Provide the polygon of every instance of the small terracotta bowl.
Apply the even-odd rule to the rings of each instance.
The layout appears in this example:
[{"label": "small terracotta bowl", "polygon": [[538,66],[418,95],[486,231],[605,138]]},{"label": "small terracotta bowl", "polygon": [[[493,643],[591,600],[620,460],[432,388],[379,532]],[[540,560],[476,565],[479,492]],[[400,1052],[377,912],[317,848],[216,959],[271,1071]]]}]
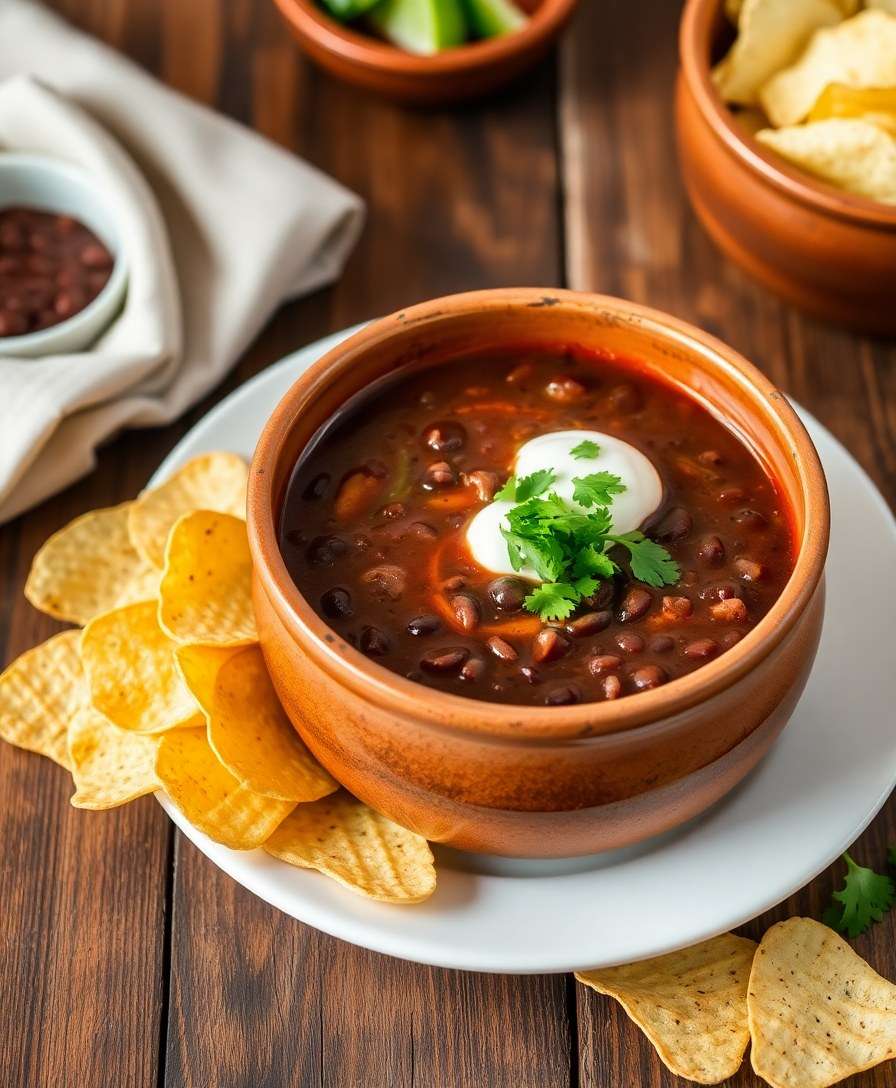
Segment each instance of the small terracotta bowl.
[{"label": "small terracotta bowl", "polygon": [[[821,629],[829,512],[824,475],[811,441],[782,393],[742,357],[700,330],[658,312],[612,298],[556,290],[510,289],[469,293],[424,303],[373,323],[328,353],[290,388],[264,429],[251,467],[248,512],[256,615],[261,643],[279,697],[303,739],[332,774],[367,803],[433,840],[480,852],[537,857],[581,855],[635,842],[683,823],[723,796],[757,763],[786,723],[809,675]],[[297,459],[317,430],[356,393],[407,362],[438,365],[464,353],[521,344],[599,348],[634,360],[703,401],[739,432],[765,461],[792,509],[798,552],[793,575],[772,610],[733,649],[696,671],[659,689],[618,700],[565,707],[505,706],[437,692],[387,670],[348,645],[319,618],[291,580],[278,549],[276,526],[286,486]]]},{"label": "small terracotta bowl", "polygon": [[533,12],[526,26],[513,33],[456,47],[434,55],[424,56],[413,54],[338,22],[326,14],[314,0],[274,0],[302,49],[321,66],[342,80],[395,100],[415,105],[435,105],[474,99],[507,84],[541,59],[572,14],[578,0],[532,0],[519,6]]},{"label": "small terracotta bowl", "polygon": [[774,291],[813,314],[869,332],[896,334],[896,207],[848,194],[788,165],[749,136],[717,94],[709,72],[733,36],[720,0],[688,0],[680,26],[680,62],[676,98],[676,120],[680,162],[689,198],[701,222],[725,254]]}]

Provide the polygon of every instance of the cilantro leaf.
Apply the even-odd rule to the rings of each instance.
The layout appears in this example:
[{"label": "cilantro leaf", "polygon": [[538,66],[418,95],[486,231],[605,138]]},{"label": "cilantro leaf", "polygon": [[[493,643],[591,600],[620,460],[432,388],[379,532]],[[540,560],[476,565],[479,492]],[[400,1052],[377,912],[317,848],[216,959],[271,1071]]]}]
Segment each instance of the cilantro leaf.
[{"label": "cilantro leaf", "polygon": [[537,470],[537,471],[527,476],[521,478],[511,475],[505,484],[495,495],[495,499],[503,501],[513,501],[522,503],[543,493],[556,481],[556,474],[551,469]]},{"label": "cilantro leaf", "polygon": [[570,450],[571,456],[576,459],[594,459],[600,454],[600,446],[592,440],[584,440]]},{"label": "cilantro leaf", "polygon": [[582,477],[573,478],[574,491],[573,496],[574,501],[587,508],[593,506],[607,507],[612,503],[614,495],[624,493],[627,489],[618,475],[606,471],[602,471]]},{"label": "cilantro leaf", "polygon": [[880,921],[896,900],[896,890],[891,879],[885,875],[876,873],[872,869],[857,865],[847,852],[842,857],[848,867],[843,888],[833,893],[833,902],[824,914],[825,923],[853,938],[866,931],[873,922]]},{"label": "cilantro leaf", "polygon": [[656,588],[676,583],[680,576],[680,568],[665,548],[646,537],[639,530],[621,535],[608,535],[607,539],[615,543],[622,544],[629,552],[632,573],[636,579]]},{"label": "cilantro leaf", "polygon": [[557,583],[545,582],[525,598],[525,607],[531,612],[537,613],[543,621],[567,618],[573,611],[581,598],[581,594],[575,586],[565,583]]},{"label": "cilantro leaf", "polygon": [[590,544],[578,552],[573,564],[573,574],[578,578],[588,575],[606,579],[611,578],[617,571],[616,565],[610,557],[596,548],[594,544]]},{"label": "cilantro leaf", "polygon": [[501,532],[508,544],[508,554],[514,570],[518,571],[525,566],[532,567],[539,577],[548,582],[556,581],[561,575],[565,566],[562,548],[559,542],[550,537],[532,539],[515,532],[501,528]]}]

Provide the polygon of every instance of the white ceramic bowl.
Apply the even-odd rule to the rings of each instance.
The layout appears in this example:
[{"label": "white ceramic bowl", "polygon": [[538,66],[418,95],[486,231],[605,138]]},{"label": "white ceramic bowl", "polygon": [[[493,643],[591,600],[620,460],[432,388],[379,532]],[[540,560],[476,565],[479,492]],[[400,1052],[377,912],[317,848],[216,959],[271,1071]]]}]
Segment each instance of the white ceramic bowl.
[{"label": "white ceramic bowl", "polygon": [[71,317],[49,328],[17,336],[0,337],[0,355],[31,357],[80,351],[90,345],[110,323],[122,305],[127,282],[127,265],[119,226],[103,192],[84,171],[68,163],[39,155],[0,151],[0,209],[11,206],[24,206],[71,216],[81,221],[100,239],[114,256],[115,262],[109,279],[100,293],[83,309]]}]

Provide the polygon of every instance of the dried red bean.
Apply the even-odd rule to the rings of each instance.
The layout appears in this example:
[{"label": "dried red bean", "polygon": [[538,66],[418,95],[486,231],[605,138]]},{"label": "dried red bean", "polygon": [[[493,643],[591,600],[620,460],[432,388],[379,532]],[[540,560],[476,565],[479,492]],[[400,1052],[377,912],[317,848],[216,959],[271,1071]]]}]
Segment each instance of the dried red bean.
[{"label": "dried red bean", "polygon": [[420,637],[433,634],[441,628],[441,620],[439,616],[434,614],[422,614],[411,619],[407,624],[406,628],[409,634]]},{"label": "dried red bean", "polygon": [[701,638],[690,641],[683,647],[682,652],[686,657],[701,660],[707,660],[713,657],[718,653],[720,648],[718,643],[714,640],[709,638]]},{"label": "dried red bean", "polygon": [[654,653],[668,653],[674,648],[675,642],[673,638],[667,635],[656,635],[650,641],[648,645],[649,650]]},{"label": "dried red bean", "polygon": [[736,557],[734,561],[733,565],[739,576],[746,582],[750,583],[758,581],[763,577],[764,569],[760,563],[745,557]]},{"label": "dried red bean", "polygon": [[634,632],[620,632],[615,639],[617,645],[624,653],[631,654],[641,653],[645,648],[645,641],[642,636]]},{"label": "dried red bean", "polygon": [[697,552],[697,558],[702,562],[708,565],[721,565],[725,558],[725,548],[721,539],[715,535],[704,537],[699,546]]},{"label": "dried red bean", "polygon": [[509,577],[504,577],[492,581],[487,588],[487,593],[490,599],[497,608],[503,612],[516,612],[522,609],[528,590],[522,581]]},{"label": "dried red bean", "polygon": [[481,620],[481,609],[477,600],[468,594],[459,594],[451,598],[450,605],[456,620],[465,632],[471,632],[477,628]]},{"label": "dried red bean", "polygon": [[375,593],[393,601],[400,599],[404,592],[407,584],[407,572],[400,566],[393,564],[382,564],[365,570],[360,576],[360,580]]},{"label": "dried red bean", "polygon": [[657,540],[664,543],[680,541],[687,537],[693,526],[693,520],[689,512],[681,507],[673,507],[663,517],[654,531],[651,535]]},{"label": "dried red bean", "polygon": [[516,650],[512,645],[502,638],[498,636],[492,636],[487,639],[486,644],[491,652],[500,659],[507,662],[511,662],[518,659],[518,654]]},{"label": "dried red bean", "polygon": [[598,655],[591,658],[588,662],[588,667],[593,676],[598,677],[617,669],[622,665],[622,659],[615,655]]},{"label": "dried red bean", "polygon": [[565,404],[574,402],[582,398],[586,392],[585,386],[574,378],[567,376],[558,376],[547,383],[545,391],[548,396],[559,403]]},{"label": "dried red bean", "polygon": [[645,665],[637,668],[631,672],[630,679],[636,690],[641,691],[655,689],[668,681],[668,675],[662,667],[657,665]]},{"label": "dried red bean", "polygon": [[362,652],[369,656],[375,657],[385,655],[389,651],[390,643],[386,634],[374,626],[366,626],[362,629],[359,646]]},{"label": "dried red bean", "polygon": [[314,566],[332,566],[346,553],[348,546],[344,540],[337,536],[318,536],[312,540],[308,547],[306,555],[309,563]]},{"label": "dried red bean", "polygon": [[435,453],[442,454],[458,451],[464,447],[467,437],[466,429],[458,423],[452,421],[440,422],[429,424],[423,431],[422,439],[425,446]]},{"label": "dried red bean", "polygon": [[710,615],[714,621],[729,623],[744,623],[747,619],[747,607],[742,600],[735,598],[719,600],[710,606]]},{"label": "dried red bean", "polygon": [[545,627],[540,630],[533,640],[532,654],[533,660],[537,663],[549,662],[560,658],[567,652],[570,646],[568,638],[554,627]]},{"label": "dried red bean", "polygon": [[616,617],[622,623],[628,623],[642,618],[650,609],[653,603],[653,596],[649,591],[639,586],[634,586],[629,589],[622,601]]},{"label": "dried red bean", "polygon": [[576,688],[570,685],[565,685],[553,689],[547,693],[544,700],[546,705],[571,705],[580,702],[580,694]]},{"label": "dried red bean", "polygon": [[620,697],[622,693],[622,684],[620,678],[614,674],[604,676],[600,683],[600,687],[603,695],[606,700],[614,700]]},{"label": "dried red bean", "polygon": [[469,650],[463,647],[446,647],[428,651],[420,658],[420,666],[427,671],[435,673],[447,673],[457,671],[468,659],[470,655]]},{"label": "dried red bean", "polygon": [[475,682],[479,680],[485,672],[486,668],[485,662],[481,659],[471,657],[461,668],[459,674],[459,679],[469,682]]},{"label": "dried red bean", "polygon": [[452,466],[446,462],[442,461],[431,464],[425,471],[423,487],[430,490],[454,486],[458,483],[456,473]]},{"label": "dried red bean", "polygon": [[589,637],[607,628],[612,620],[612,615],[608,610],[596,612],[589,612],[566,624],[566,631],[574,638]]},{"label": "dried red bean", "polygon": [[346,618],[353,614],[351,594],[347,590],[341,587],[336,587],[329,590],[322,595],[320,603],[324,615],[331,619]]}]

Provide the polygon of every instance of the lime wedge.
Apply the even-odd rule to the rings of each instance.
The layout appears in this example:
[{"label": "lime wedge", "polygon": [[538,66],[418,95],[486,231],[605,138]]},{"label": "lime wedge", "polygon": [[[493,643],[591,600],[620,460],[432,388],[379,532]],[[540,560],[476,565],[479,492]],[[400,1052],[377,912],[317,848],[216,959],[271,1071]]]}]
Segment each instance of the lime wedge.
[{"label": "lime wedge", "polygon": [[467,39],[467,26],[460,0],[382,0],[369,13],[370,22],[387,40],[409,52],[428,55],[462,44]]},{"label": "lime wedge", "polygon": [[356,18],[371,8],[378,0],[321,0],[322,6],[333,16],[340,21],[344,22]]},{"label": "lime wedge", "polygon": [[519,29],[527,23],[527,16],[510,0],[463,0],[471,29],[477,37],[486,38],[503,35]]}]

